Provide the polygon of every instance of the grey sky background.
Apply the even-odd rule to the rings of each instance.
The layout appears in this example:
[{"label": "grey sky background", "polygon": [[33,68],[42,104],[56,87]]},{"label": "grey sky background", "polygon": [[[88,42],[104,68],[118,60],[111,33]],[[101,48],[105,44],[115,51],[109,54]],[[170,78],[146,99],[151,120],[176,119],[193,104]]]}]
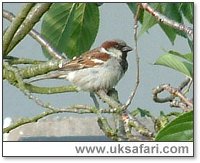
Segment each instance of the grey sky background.
[{"label": "grey sky background", "polygon": [[[173,70],[160,66],[154,66],[153,64],[160,55],[166,53],[161,49],[170,50],[174,50],[182,53],[186,53],[190,51],[186,40],[178,36],[175,41],[175,45],[173,46],[159,26],[155,26],[141,37],[138,42],[138,49],[140,57],[140,84],[135,97],[129,109],[130,110],[139,107],[150,111],[155,115],[159,115],[160,111],[164,111],[166,113],[173,111],[177,111],[180,109],[173,109],[169,107],[169,104],[161,104],[155,103],[152,99],[152,89],[157,86],[164,83],[169,83],[175,87],[184,80],[185,76]],[[125,41],[132,47],[134,47],[133,36],[133,16],[127,5],[124,3],[104,3],[100,8],[100,25],[98,34],[92,48],[99,46],[103,41],[115,38],[121,39]],[[9,116],[14,118],[27,117],[35,115],[44,111],[44,109],[34,103],[36,102],[29,99],[15,87],[10,85],[7,81],[3,81],[3,116],[5,117]],[[59,107],[67,106],[75,104],[89,104],[93,105],[93,103],[87,92],[81,92],[77,93],[67,93],[51,95],[43,95],[33,94],[45,102],[49,102],[53,105]],[[135,85],[135,75],[136,67],[134,51],[128,55],[129,68],[125,75],[121,80],[116,87],[118,91],[121,103],[125,103],[131,91]],[[34,40],[30,36],[26,36],[26,38],[9,54],[16,57],[23,57],[43,60],[47,60],[43,55],[40,45]],[[4,3],[2,8],[17,14],[22,6],[22,3]],[[70,84],[66,81],[49,80],[47,81],[42,81],[37,83],[44,86],[51,86],[61,84]],[[7,20],[3,19],[3,30],[10,24]],[[33,28],[40,31],[41,21]],[[85,116],[84,114],[79,116]]]}]

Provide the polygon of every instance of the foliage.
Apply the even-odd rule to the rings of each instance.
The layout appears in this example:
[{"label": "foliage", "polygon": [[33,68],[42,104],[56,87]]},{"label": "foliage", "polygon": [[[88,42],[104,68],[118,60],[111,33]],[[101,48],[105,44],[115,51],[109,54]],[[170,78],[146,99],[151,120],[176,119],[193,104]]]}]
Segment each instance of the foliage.
[{"label": "foliage", "polygon": [[[167,17],[172,19],[176,21],[176,22],[183,23],[184,23],[185,18],[189,23],[193,23],[193,3],[149,3],[155,10],[161,13]],[[141,15],[139,18],[140,23],[141,21],[142,26],[140,32],[140,36],[146,32],[147,32],[154,26],[158,24],[165,33],[167,37],[168,37],[173,45],[176,38],[178,34],[179,35],[183,37],[188,37],[185,35],[186,34],[161,23],[159,23],[155,20],[157,19],[151,15],[146,11],[145,12],[142,8]],[[136,3],[128,3],[128,5],[131,11],[135,14],[136,10]]]},{"label": "foliage", "polygon": [[156,141],[192,141],[193,139],[193,111],[190,112],[186,113],[185,113],[181,115],[177,118],[171,122],[165,127],[161,130],[160,130],[156,136]]},{"label": "foliage", "polygon": [[[41,32],[44,37],[61,53],[65,53],[69,59],[75,57],[73,56],[78,56],[85,51],[89,50],[96,37],[99,25],[99,11],[98,6],[94,3],[56,3],[51,6],[51,8],[45,15],[42,24],[42,28]],[[43,49],[47,57],[48,56],[47,52]]]},{"label": "foliage", "polygon": [[[179,52],[170,51],[169,52],[163,55],[162,55],[156,60],[155,65],[160,65],[168,67],[180,72],[187,76],[192,78],[193,74],[193,68],[192,55],[193,57],[192,53],[183,54],[177,53]],[[184,59],[184,61],[181,61],[181,59]]]}]

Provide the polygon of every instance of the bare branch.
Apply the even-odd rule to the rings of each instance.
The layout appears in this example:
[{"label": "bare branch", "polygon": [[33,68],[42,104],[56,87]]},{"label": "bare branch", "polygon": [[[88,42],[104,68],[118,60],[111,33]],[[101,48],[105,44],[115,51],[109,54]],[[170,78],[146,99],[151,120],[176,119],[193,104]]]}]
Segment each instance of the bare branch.
[{"label": "bare branch", "polygon": [[190,29],[192,28],[186,26],[183,24],[182,24],[170,19],[167,17],[156,11],[151,7],[147,4],[149,3],[140,3],[142,8],[144,9],[157,19],[157,21],[158,21],[175,29],[177,29],[181,31],[182,31],[190,36],[193,41],[193,29]]},{"label": "bare branch", "polygon": [[153,98],[154,101],[158,103],[160,103],[171,102],[175,97],[172,95],[168,97],[163,98],[159,97],[158,98],[158,94],[164,91],[165,90],[164,87],[169,85],[166,84],[165,86],[164,84],[162,85],[157,87],[152,90]]},{"label": "bare branch", "polygon": [[188,108],[187,104],[184,103],[177,100],[173,100],[170,104],[170,107],[173,107],[180,108],[185,112],[191,111],[193,109]]},{"label": "bare branch", "polygon": [[169,92],[171,94],[175,96],[180,98],[181,102],[182,101],[190,107],[193,108],[193,104],[189,99],[188,101],[187,97],[186,97],[182,94],[183,93],[179,91],[179,90],[168,85],[168,86],[165,87],[165,90]]},{"label": "bare branch", "polygon": [[184,90],[183,89],[183,93],[184,95],[189,92],[190,89],[193,83],[193,80],[190,78],[188,78],[188,82],[189,81],[186,86],[188,87]]},{"label": "bare branch", "polygon": [[178,88],[179,91],[181,91],[190,83],[191,79],[187,77],[180,85]]},{"label": "bare branch", "polygon": [[139,74],[140,71],[139,58],[140,60],[139,56],[137,44],[137,36],[138,20],[140,11],[140,7],[138,4],[136,15],[135,13],[134,20],[134,36],[135,46],[134,50],[135,48],[136,62],[136,81],[135,86],[128,99],[126,103],[123,107],[123,110],[126,110],[131,103],[136,93],[137,89],[139,85],[140,79],[139,80],[140,76],[140,72]]},{"label": "bare branch", "polygon": [[[177,97],[184,103],[191,108],[193,108],[193,104],[190,100],[186,98],[182,92],[176,88],[171,87],[169,84],[163,84],[157,87],[158,88],[153,89],[153,100],[156,102],[162,103],[167,102],[172,102],[172,99],[173,101],[175,97]],[[164,91],[166,91],[170,93],[171,95],[171,96],[164,98],[160,98],[159,99],[158,94]]]}]

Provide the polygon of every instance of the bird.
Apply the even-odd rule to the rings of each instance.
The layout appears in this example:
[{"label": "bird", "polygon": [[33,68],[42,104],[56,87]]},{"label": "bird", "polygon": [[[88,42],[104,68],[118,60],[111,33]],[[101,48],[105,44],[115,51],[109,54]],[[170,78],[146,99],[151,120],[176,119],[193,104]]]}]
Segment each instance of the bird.
[{"label": "bird", "polygon": [[131,47],[127,45],[125,41],[118,39],[109,40],[104,42],[98,47],[92,50],[85,52],[78,57],[74,57],[71,61],[65,63],[57,70],[53,72],[48,73],[43,76],[31,81],[32,82],[45,79],[53,79],[57,78],[62,79],[66,79],[74,85],[80,90],[92,92],[96,92],[100,90],[108,91],[117,85],[119,81],[124,75],[128,68],[127,55],[128,52],[132,51]]}]

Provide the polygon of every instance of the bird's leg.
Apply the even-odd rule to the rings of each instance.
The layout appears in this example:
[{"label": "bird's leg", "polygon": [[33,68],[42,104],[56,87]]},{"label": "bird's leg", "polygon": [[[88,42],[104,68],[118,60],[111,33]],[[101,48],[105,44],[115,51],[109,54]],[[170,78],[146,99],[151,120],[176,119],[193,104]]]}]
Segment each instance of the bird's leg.
[{"label": "bird's leg", "polygon": [[118,91],[114,88],[111,89],[107,91],[107,95],[113,99],[117,102],[120,103],[118,95]]},{"label": "bird's leg", "polygon": [[92,98],[96,108],[99,109],[99,104],[95,95],[93,92],[90,92],[90,97]]}]

